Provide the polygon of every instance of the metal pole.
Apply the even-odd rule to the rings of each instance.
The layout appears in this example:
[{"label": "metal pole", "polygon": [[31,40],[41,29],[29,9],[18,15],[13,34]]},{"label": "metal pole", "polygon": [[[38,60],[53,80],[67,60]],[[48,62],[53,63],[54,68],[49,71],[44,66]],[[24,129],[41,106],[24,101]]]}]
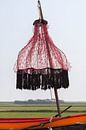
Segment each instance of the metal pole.
[{"label": "metal pole", "polygon": [[40,20],[44,19],[43,18],[43,15],[41,5],[40,0],[38,0],[38,2],[39,14]]},{"label": "metal pole", "polygon": [[61,117],[61,114],[59,102],[57,89],[54,87],[54,91],[55,95],[56,103],[58,114],[59,117]]},{"label": "metal pole", "polygon": [[[61,117],[61,114],[60,109],[58,96],[57,90],[54,86],[54,91],[56,100],[56,104],[57,108],[58,116]],[[39,12],[40,20],[43,20],[43,15],[41,5],[40,0],[38,0],[38,4]],[[49,46],[48,45],[46,41],[46,43],[47,47],[50,60],[48,61],[52,61],[51,58],[49,50]],[[52,65],[52,63],[50,62],[51,67]],[[46,37],[46,36],[45,35],[45,37]]]}]

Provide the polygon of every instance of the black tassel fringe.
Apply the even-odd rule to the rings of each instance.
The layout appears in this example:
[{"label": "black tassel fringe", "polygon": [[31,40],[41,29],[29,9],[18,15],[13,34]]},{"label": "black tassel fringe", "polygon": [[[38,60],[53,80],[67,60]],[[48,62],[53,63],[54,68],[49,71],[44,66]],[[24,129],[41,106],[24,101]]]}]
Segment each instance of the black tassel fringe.
[{"label": "black tassel fringe", "polygon": [[37,71],[39,70],[35,70],[31,69],[30,72],[30,74],[23,70],[18,70],[17,73],[17,81],[16,88],[19,89],[24,89],[35,90],[40,88],[45,90],[55,87],[58,89],[61,88],[68,88],[69,85],[68,72],[67,70],[60,69],[56,69],[46,68],[48,69],[44,69]]}]

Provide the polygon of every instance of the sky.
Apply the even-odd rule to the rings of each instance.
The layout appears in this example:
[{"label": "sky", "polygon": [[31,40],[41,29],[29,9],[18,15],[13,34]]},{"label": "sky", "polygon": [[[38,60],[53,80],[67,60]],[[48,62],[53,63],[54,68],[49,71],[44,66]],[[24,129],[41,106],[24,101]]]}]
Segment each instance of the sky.
[{"label": "sky", "polygon": [[[69,75],[70,85],[68,89],[63,89],[58,90],[59,99],[66,101],[86,101],[86,0],[39,0],[41,1],[44,17],[48,22],[48,30],[51,37],[55,45],[59,48],[66,54],[67,58],[71,65],[71,70],[69,71]],[[11,101],[18,100],[39,99],[50,99],[51,97],[50,92],[49,90],[45,91],[41,90],[34,91],[22,90],[16,90],[16,74],[13,69],[15,63],[18,55],[18,52],[25,46],[32,36],[33,34],[33,24],[34,20],[38,19],[38,15],[37,0],[0,0],[0,101]],[[52,91],[53,98],[54,98],[53,89]]]}]

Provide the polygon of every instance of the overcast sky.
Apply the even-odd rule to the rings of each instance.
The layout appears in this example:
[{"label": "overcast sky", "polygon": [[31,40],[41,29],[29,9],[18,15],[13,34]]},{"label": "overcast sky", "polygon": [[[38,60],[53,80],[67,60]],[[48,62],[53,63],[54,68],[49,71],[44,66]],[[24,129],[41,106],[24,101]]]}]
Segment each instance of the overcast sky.
[{"label": "overcast sky", "polygon": [[[57,46],[66,54],[67,58],[71,64],[72,68],[69,72],[70,83],[70,87],[67,89],[61,89],[57,92],[59,92],[59,98],[66,101],[86,101],[86,0],[41,0],[41,2],[43,10],[44,18],[49,21],[48,22],[48,30],[50,35],[56,46]],[[38,99],[42,99],[51,98],[49,89],[48,91],[36,90],[38,91],[16,90],[16,75],[14,72],[13,68],[17,58],[18,53],[27,43],[31,37],[33,33],[33,24],[34,20],[38,18],[37,0],[0,0],[0,101],[10,101],[19,100]]]}]

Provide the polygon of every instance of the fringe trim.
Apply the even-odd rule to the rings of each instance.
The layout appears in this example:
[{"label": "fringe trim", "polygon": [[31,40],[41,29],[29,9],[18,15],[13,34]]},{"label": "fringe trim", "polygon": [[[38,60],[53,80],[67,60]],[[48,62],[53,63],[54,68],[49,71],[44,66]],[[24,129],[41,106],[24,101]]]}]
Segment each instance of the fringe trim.
[{"label": "fringe trim", "polygon": [[18,70],[17,73],[17,81],[16,88],[19,89],[24,89],[35,90],[40,88],[41,89],[45,90],[55,87],[58,89],[61,88],[68,88],[69,85],[68,72],[67,70],[60,69],[56,69],[46,68],[48,69],[43,69],[39,71],[35,70],[36,71],[31,71],[31,73],[28,73],[23,70]]}]

